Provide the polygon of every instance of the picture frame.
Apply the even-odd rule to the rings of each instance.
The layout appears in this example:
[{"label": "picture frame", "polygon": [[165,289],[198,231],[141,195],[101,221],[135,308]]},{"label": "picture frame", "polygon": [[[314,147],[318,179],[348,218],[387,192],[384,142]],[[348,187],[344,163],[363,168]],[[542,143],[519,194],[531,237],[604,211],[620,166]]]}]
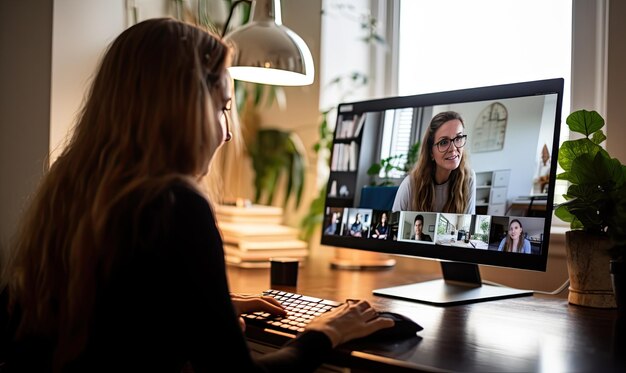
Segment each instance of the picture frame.
[{"label": "picture frame", "polygon": [[428,232],[434,232],[435,230],[435,225],[429,225],[428,230]]},{"label": "picture frame", "polygon": [[508,119],[508,111],[504,104],[497,102],[493,102],[483,109],[475,122],[472,137],[473,138],[471,151],[476,153],[481,152],[498,151],[503,149]]}]

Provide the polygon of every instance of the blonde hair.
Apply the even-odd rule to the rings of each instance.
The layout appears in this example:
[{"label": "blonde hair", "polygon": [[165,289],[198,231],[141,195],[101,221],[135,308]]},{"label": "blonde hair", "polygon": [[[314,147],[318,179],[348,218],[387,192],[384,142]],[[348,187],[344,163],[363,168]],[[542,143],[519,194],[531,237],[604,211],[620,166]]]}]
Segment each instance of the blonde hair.
[{"label": "blonde hair", "polygon": [[[231,51],[220,39],[194,26],[167,18],[146,20],[127,29],[111,44],[102,60],[77,122],[69,144],[45,176],[20,224],[10,260],[3,275],[3,283],[8,286],[11,307],[19,307],[21,315],[17,338],[34,333],[56,340],[55,363],[56,370],[77,356],[84,348],[88,337],[98,286],[109,279],[112,268],[122,254],[121,228],[116,224],[122,217],[136,223],[144,207],[170,186],[181,183],[200,192],[199,176],[205,173],[224,136],[215,108],[214,97],[222,92]],[[138,227],[130,226],[132,240],[138,240]]]},{"label": "blonde hair", "polygon": [[[435,199],[435,181],[434,177],[436,169],[436,165],[431,153],[435,142],[434,141],[435,132],[445,123],[455,119],[459,120],[464,128],[464,123],[462,118],[458,113],[451,111],[445,111],[434,116],[423,136],[420,152],[417,163],[410,173],[411,182],[415,191],[411,209],[414,211],[422,211],[426,212],[433,211]],[[464,213],[468,203],[467,199],[470,193],[470,182],[471,172],[466,154],[461,157],[459,167],[452,171],[448,181],[449,185],[449,197],[441,212],[460,213]]]}]

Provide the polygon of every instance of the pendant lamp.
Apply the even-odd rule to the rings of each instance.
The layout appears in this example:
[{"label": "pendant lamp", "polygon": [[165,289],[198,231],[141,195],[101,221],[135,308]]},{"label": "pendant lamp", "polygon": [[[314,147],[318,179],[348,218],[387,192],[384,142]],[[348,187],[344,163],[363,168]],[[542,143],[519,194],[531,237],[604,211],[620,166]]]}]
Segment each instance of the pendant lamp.
[{"label": "pendant lamp", "polygon": [[[314,80],[314,65],[311,53],[305,42],[294,32],[282,24],[281,5],[280,0],[253,0],[251,4],[251,9],[249,22],[225,35],[223,39],[234,47],[235,53],[229,72],[234,79],[262,84],[286,86],[299,86],[312,84]],[[228,19],[224,27],[224,34],[226,32],[235,7],[243,1],[239,1],[232,4]]]}]

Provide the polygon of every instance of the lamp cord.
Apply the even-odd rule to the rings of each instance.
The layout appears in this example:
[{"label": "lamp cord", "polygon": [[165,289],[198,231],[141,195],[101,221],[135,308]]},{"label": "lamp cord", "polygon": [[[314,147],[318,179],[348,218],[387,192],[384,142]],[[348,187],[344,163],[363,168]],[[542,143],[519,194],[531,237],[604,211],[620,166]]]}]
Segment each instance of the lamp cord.
[{"label": "lamp cord", "polygon": [[[570,283],[569,279],[567,279],[560,287],[555,290],[550,292],[546,291],[532,290],[534,294],[535,293],[543,294],[548,295],[557,295],[561,293],[566,289],[567,289]],[[496,282],[495,282],[487,280],[483,280],[482,283],[496,286],[505,287],[507,286]]]},{"label": "lamp cord", "polygon": [[221,36],[222,38],[224,37],[226,33],[235,9],[240,3],[246,2],[250,4],[252,4],[252,0],[236,0],[232,5],[230,9],[229,15],[223,28]]}]

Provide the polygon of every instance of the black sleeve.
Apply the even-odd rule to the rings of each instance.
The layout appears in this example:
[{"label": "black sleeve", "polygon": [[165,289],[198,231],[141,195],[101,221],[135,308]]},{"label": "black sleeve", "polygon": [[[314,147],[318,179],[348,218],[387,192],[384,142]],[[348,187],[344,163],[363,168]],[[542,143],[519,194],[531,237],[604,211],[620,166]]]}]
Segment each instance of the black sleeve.
[{"label": "black sleeve", "polygon": [[330,339],[321,332],[307,332],[275,352],[269,353],[255,361],[252,358],[233,306],[227,281],[222,240],[218,230],[210,207],[204,198],[189,190],[178,190],[175,195],[171,233],[173,237],[178,237],[176,266],[175,270],[179,283],[181,305],[187,311],[183,314],[186,339],[190,353],[190,360],[196,372],[209,371],[226,362],[232,371],[296,371],[301,372],[314,370],[321,364],[323,356],[331,350]]}]

